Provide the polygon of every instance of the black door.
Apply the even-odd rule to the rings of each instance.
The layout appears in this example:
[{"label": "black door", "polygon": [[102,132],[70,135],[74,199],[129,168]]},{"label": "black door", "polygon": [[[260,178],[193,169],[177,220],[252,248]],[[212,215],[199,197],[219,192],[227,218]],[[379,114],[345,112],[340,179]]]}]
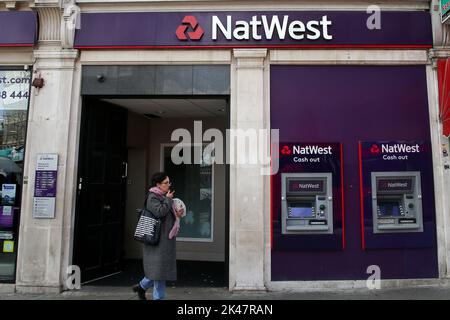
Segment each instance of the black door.
[{"label": "black door", "polygon": [[127,152],[126,145],[127,111],[120,107],[97,100],[84,98],[83,104],[78,171],[78,183],[74,253],[74,264],[81,268],[82,283],[87,281],[111,274],[120,270],[123,235],[123,228],[126,196]]}]

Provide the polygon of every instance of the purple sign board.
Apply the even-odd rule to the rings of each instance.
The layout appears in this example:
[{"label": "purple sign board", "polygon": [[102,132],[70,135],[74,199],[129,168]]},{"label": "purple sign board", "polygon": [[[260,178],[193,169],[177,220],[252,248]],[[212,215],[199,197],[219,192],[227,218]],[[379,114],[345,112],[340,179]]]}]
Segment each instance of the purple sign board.
[{"label": "purple sign board", "polygon": [[85,13],[81,14],[81,27],[76,33],[75,48],[223,48],[236,47],[294,48],[298,47],[341,48],[361,47],[376,48],[432,48],[431,16],[429,12],[401,12],[387,11],[381,13],[381,29],[368,27],[368,21],[372,15],[364,11],[246,11],[235,11],[233,12],[155,12]]},{"label": "purple sign board", "polygon": [[36,171],[35,191],[34,196],[37,197],[56,197],[56,189],[57,171]]},{"label": "purple sign board", "polygon": [[35,12],[29,11],[7,11],[5,12],[0,12],[0,46],[32,46],[35,44],[37,35],[37,16]]},{"label": "purple sign board", "polygon": [[[344,225],[344,215],[342,197],[341,147],[341,143],[317,143],[301,142],[297,143],[289,142],[286,143],[280,142],[280,151],[276,154],[272,154],[273,157],[279,157],[279,170],[277,174],[272,177],[272,213],[273,217],[272,224],[272,249],[283,252],[296,251],[324,251],[343,250],[345,246],[345,241],[343,229]],[[281,199],[280,195],[282,179],[281,173],[332,173],[333,211],[333,234],[282,234]],[[301,191],[313,192],[314,191],[325,191],[323,181],[297,178],[288,179],[288,189],[290,192]]]}]

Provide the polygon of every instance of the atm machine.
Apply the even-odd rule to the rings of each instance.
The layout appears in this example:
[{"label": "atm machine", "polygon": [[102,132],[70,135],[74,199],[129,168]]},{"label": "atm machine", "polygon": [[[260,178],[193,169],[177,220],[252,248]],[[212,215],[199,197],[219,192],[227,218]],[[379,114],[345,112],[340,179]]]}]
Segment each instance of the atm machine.
[{"label": "atm machine", "polygon": [[420,172],[371,172],[372,195],[373,233],[423,232],[422,203]]},{"label": "atm machine", "polygon": [[332,173],[282,173],[282,234],[333,234],[333,211],[332,182]]}]

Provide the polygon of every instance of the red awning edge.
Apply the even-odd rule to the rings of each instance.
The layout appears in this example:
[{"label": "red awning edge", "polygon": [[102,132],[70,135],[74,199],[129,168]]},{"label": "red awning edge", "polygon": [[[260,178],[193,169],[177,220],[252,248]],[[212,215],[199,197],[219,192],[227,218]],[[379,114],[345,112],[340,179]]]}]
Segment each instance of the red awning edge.
[{"label": "red awning edge", "polygon": [[443,135],[448,137],[450,134],[450,59],[438,59],[438,73],[439,95],[439,117],[441,122],[443,126]]}]

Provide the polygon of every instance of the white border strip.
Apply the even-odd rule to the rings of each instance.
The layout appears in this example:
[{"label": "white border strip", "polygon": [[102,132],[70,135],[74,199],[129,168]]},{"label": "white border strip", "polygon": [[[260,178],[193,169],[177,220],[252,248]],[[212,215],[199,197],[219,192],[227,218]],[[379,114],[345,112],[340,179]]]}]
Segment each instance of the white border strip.
[{"label": "white border strip", "polygon": [[[81,7],[83,12],[136,12],[140,11],[165,12],[169,11],[176,12],[227,11],[227,12],[250,11],[254,12],[261,11],[366,11],[368,6],[375,3],[368,2],[349,0],[338,3],[330,3],[330,1],[315,1],[311,0],[307,1],[296,2],[284,0],[276,1],[258,1],[257,5],[254,1],[232,1],[210,0],[199,0],[195,1],[187,0],[168,1],[154,0],[77,0],[77,4]],[[429,1],[423,0],[408,1],[392,0],[377,1],[377,5],[383,10],[388,11],[406,11],[429,10],[430,6]]]},{"label": "white border strip", "polygon": [[218,64],[231,64],[231,50],[198,50],[191,49],[169,50],[125,50],[103,49],[101,50],[81,50],[81,61],[83,65],[167,65],[206,64],[211,65]]},{"label": "white border strip", "polygon": [[332,65],[336,64],[343,65],[418,65],[428,64],[429,60],[427,50],[375,50],[349,49],[327,50],[317,50],[270,50],[270,64],[311,65]]},{"label": "white border strip", "polygon": [[448,277],[448,260],[446,236],[446,230],[448,230],[448,222],[445,214],[447,210],[444,205],[447,191],[444,187],[444,170],[442,160],[441,136],[442,128],[439,119],[439,111],[437,75],[437,69],[433,68],[433,66],[427,66],[427,73],[428,94],[429,104],[429,112],[430,132],[432,145],[433,167],[433,173],[435,193],[435,207],[436,217],[437,237],[439,274],[440,278]]}]

